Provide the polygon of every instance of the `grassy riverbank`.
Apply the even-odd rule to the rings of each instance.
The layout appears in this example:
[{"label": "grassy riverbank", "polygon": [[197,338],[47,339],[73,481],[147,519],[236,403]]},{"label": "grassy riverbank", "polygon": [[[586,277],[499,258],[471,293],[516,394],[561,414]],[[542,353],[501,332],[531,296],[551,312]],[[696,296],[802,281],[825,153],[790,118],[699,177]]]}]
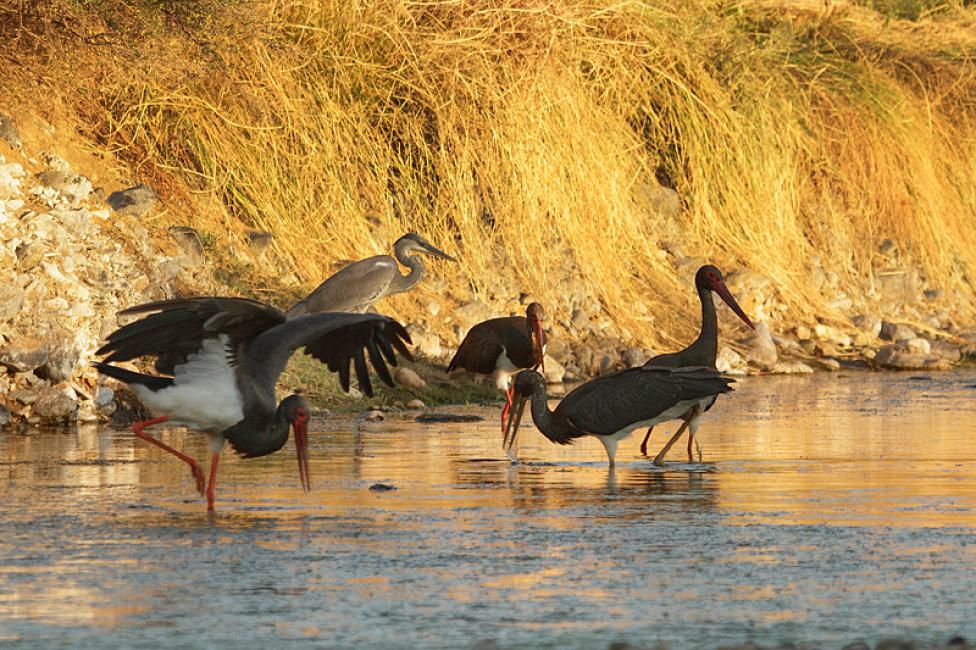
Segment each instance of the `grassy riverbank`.
[{"label": "grassy riverbank", "polygon": [[[777,0],[665,2],[356,2],[316,0],[60,2],[32,5],[0,0],[2,89],[15,101],[46,101],[95,150],[125,165],[164,194],[167,206],[148,225],[196,227],[224,288],[283,303],[318,283],[343,261],[385,251],[399,234],[413,228],[463,260],[459,267],[435,267],[436,280],[384,304],[384,310],[454,338],[449,307],[479,299],[499,312],[517,308],[522,293],[541,299],[562,324],[578,309],[609,321],[607,332],[620,341],[672,348],[686,340],[698,321],[686,262],[701,259],[762,274],[771,303],[750,305],[775,330],[819,322],[844,327],[861,311],[916,322],[939,306],[951,311],[956,324],[973,322],[976,267],[976,184],[976,8],[953,2],[810,2]],[[919,275],[914,295],[894,301],[885,291],[883,274],[901,270]],[[276,237],[268,256],[258,261],[247,251],[247,230],[267,230]]]}]

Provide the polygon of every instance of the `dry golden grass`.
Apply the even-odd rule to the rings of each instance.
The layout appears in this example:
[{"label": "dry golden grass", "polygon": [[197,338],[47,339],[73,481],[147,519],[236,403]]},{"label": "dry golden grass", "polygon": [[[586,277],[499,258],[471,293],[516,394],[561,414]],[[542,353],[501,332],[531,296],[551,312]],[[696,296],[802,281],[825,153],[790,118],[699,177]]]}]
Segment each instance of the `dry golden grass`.
[{"label": "dry golden grass", "polygon": [[[947,301],[967,318],[973,315],[976,253],[976,10],[953,3],[886,3],[899,6],[886,14],[840,2],[672,0],[662,2],[539,0],[254,0],[225,20],[202,44],[200,31],[139,34],[143,57],[123,70],[102,70],[99,89],[86,103],[102,141],[160,173],[185,176],[203,197],[217,197],[191,222],[232,258],[244,247],[245,228],[275,233],[276,278],[307,290],[331,272],[334,261],[388,251],[393,239],[412,228],[463,259],[459,272],[440,266],[450,296],[533,294],[566,319],[571,308],[562,271],[573,261],[579,284],[629,336],[649,344],[683,339],[697,322],[693,291],[657,247],[660,239],[683,238],[685,251],[725,267],[749,267],[774,279],[792,321],[842,321],[808,278],[816,255],[851,295],[862,291],[881,239],[893,238],[923,266],[930,285],[946,288]],[[675,184],[685,208],[677,223],[668,223],[652,211],[647,192],[659,176]],[[438,290],[429,285],[386,304],[408,319]],[[905,7],[916,8],[917,22],[895,18]]]}]

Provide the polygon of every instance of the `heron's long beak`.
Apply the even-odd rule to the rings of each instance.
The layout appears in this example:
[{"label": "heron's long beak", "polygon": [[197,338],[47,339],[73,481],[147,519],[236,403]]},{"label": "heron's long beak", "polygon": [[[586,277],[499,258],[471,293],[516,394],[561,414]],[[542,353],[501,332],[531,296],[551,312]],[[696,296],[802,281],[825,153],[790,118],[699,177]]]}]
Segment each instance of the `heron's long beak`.
[{"label": "heron's long beak", "polygon": [[503,449],[513,463],[516,459],[511,450],[515,444],[517,435],[527,399],[527,396],[517,392],[513,397],[513,402],[516,402],[514,418],[510,413],[506,426],[506,429],[503,444]]},{"label": "heron's long beak", "polygon": [[536,344],[539,350],[540,354],[542,373],[545,376],[545,366],[544,359],[545,357],[543,333],[541,324],[537,319],[533,324],[533,333],[536,340]]},{"label": "heron's long beak", "polygon": [[295,421],[293,424],[293,429],[299,467],[300,478],[304,492],[308,493],[311,489],[308,462],[308,448],[307,423],[303,421]]},{"label": "heron's long beak", "polygon": [[430,244],[426,242],[419,245],[426,251],[438,257],[451,261],[456,262],[456,259]]},{"label": "heron's long beak", "polygon": [[740,318],[744,322],[752,329],[755,330],[755,326],[736,301],[724,283],[719,281],[714,284],[713,289],[722,299]]}]

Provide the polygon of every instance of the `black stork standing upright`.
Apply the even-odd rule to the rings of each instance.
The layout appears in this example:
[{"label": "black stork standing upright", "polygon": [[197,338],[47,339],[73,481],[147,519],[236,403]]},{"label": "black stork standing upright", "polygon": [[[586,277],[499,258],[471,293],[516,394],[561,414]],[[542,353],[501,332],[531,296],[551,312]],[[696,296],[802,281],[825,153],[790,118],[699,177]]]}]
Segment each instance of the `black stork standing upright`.
[{"label": "black stork standing upright", "polygon": [[614,467],[617,444],[635,429],[677,418],[700,401],[732,390],[730,384],[734,381],[709,368],[675,368],[642,366],[630,368],[586,382],[567,394],[552,412],[549,408],[545,379],[536,371],[522,371],[513,382],[514,415],[507,423],[503,447],[511,460],[515,463],[514,445],[526,401],[531,398],[531,413],[535,425],[550,441],[560,444],[570,444],[574,439],[588,435],[596,436],[605,447],[610,467]]},{"label": "black stork standing upright", "polygon": [[512,376],[525,369],[535,369],[541,365],[544,373],[544,357],[546,345],[546,336],[542,328],[545,312],[541,304],[534,302],[528,305],[525,317],[517,316],[494,318],[478,323],[468,332],[448,366],[448,373],[460,369],[492,376],[498,389],[506,392],[506,402],[502,414],[502,431],[505,427],[505,419],[512,405],[510,385]]},{"label": "black stork standing upright", "polygon": [[[704,265],[698,269],[695,278],[695,284],[701,305],[702,317],[701,331],[695,341],[681,351],[658,355],[647,361],[644,367],[661,367],[674,368],[700,366],[711,368],[715,367],[718,345],[718,329],[716,312],[712,292],[717,293],[723,300],[750,328],[755,329],[754,325],[738,304],[725,284],[722,274],[718,268],[712,265]],[[654,460],[655,465],[662,465],[664,457],[670,448],[683,432],[685,428],[689,429],[688,445],[687,450],[689,461],[693,461],[692,448],[694,439],[702,414],[714,404],[717,395],[713,395],[695,404],[686,412],[679,415],[683,422],[681,426]],[[641,453],[647,456],[647,442],[653,429],[653,424],[648,430],[641,444]]]},{"label": "black stork standing upright", "polygon": [[[399,323],[383,315],[323,313],[288,320],[282,311],[260,302],[236,298],[210,297],[151,302],[124,310],[121,315],[149,314],[112,332],[98,353],[107,357],[94,365],[100,373],[126,383],[156,417],[132,425],[136,436],[180,458],[189,465],[200,493],[204,494],[204,477],[198,461],[145,434],[144,428],[164,421],[208,434],[211,456],[210,475],[206,487],[209,512],[214,510],[217,463],[225,440],[244,458],[267,455],[281,448],[288,439],[290,425],[294,431],[301,483],[306,493],[310,488],[307,443],[308,404],[296,393],[276,404],[275,383],[293,352],[299,347],[339,375],[341,387],[348,392],[351,361],[363,393],[372,395],[366,354],[382,381],[393,386],[387,362],[396,366],[395,350],[409,359],[408,334]],[[145,356],[158,358],[157,368],[173,376],[152,376],[109,365]]]}]

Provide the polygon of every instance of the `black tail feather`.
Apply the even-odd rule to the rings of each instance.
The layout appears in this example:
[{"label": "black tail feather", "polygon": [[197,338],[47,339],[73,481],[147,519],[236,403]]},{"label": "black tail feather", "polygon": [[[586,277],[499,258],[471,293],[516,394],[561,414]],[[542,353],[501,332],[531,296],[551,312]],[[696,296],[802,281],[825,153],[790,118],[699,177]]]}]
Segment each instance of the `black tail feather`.
[{"label": "black tail feather", "polygon": [[159,391],[173,386],[173,379],[169,377],[160,377],[143,374],[131,371],[105,363],[99,362],[93,362],[93,367],[101,374],[131,385],[135,384],[144,386],[152,391]]}]

